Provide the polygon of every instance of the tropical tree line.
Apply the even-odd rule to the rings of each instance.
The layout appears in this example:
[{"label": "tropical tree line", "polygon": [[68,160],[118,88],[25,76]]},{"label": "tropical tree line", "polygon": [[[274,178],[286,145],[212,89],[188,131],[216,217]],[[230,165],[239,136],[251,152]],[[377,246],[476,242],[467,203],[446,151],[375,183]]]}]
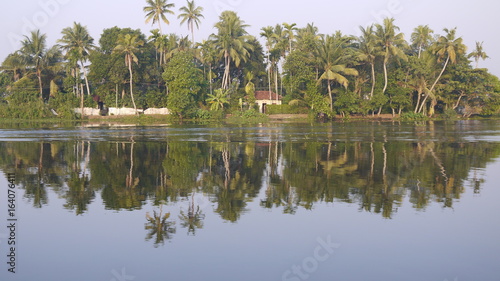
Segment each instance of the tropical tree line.
[{"label": "tropical tree line", "polygon": [[[387,18],[381,23],[360,28],[360,36],[346,35],[339,31],[332,34],[321,34],[313,23],[301,28],[294,23],[286,23],[263,27],[258,37],[251,35],[247,32],[248,25],[233,11],[223,11],[214,26],[216,31],[203,41],[195,42],[195,31],[202,22],[204,9],[191,0],[177,10],[175,4],[164,0],[147,0],[144,9],[145,21],[155,27],[148,36],[135,29],[115,27],[104,29],[98,42],[93,39],[84,25],[76,22],[63,30],[55,46],[47,46],[46,35],[37,29],[24,37],[21,48],[7,57],[1,65],[0,90],[2,101],[2,116],[22,115],[26,103],[32,103],[30,117],[70,112],[73,107],[96,106],[95,100],[103,101],[108,107],[133,107],[137,110],[155,107],[168,107],[172,113],[181,117],[200,117],[222,112],[240,112],[254,109],[254,92],[260,90],[277,93],[289,108],[308,108],[312,113],[326,116],[360,114],[364,115],[380,113],[426,115],[431,116],[437,113],[470,115],[474,114],[493,115],[500,111],[500,83],[498,78],[479,66],[480,61],[488,58],[481,42],[477,42],[474,50],[469,53],[455,27],[436,34],[427,24],[416,27],[407,40],[392,18]],[[185,37],[163,32],[176,12],[181,24],[185,24],[191,34]]]}]

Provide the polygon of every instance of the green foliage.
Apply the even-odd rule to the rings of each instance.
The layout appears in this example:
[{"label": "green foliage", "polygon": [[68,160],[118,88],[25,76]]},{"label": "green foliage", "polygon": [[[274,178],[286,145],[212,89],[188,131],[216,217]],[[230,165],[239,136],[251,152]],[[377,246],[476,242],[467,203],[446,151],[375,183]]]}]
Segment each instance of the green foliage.
[{"label": "green foliage", "polygon": [[166,66],[163,75],[163,77],[169,88],[169,94],[167,98],[167,103],[168,107],[173,114],[177,115],[181,118],[190,112],[194,112],[194,108],[196,107],[195,96],[200,93],[203,78],[201,72],[196,68],[191,55],[187,52],[180,52],[173,57]]},{"label": "green foliage", "polygon": [[448,108],[443,111],[443,115],[444,119],[449,120],[456,120],[458,116],[456,110],[452,108]]},{"label": "green foliage", "polygon": [[359,112],[360,108],[359,109],[360,100],[358,96],[354,93],[349,91],[345,91],[347,92],[343,92],[338,95],[336,100],[333,104],[337,111],[339,111],[343,116],[344,117],[347,115]]},{"label": "green foliage", "polygon": [[297,105],[281,104],[283,105],[266,105],[266,113],[271,115],[274,114],[308,114],[310,110],[306,107],[301,107]]},{"label": "green foliage", "polygon": [[54,117],[48,106],[42,100],[36,100],[25,103],[19,103],[9,102],[8,104],[4,103],[0,103],[0,118],[25,119],[39,119],[43,118]]},{"label": "green foliage", "polygon": [[229,103],[228,96],[229,91],[225,89],[215,89],[213,96],[212,94],[208,94],[208,98],[206,100],[207,104],[211,105],[210,106],[210,110],[215,111],[224,110],[224,105],[225,105]]},{"label": "green foliage", "polygon": [[58,117],[68,119],[76,119],[76,115],[72,109],[79,107],[79,99],[72,94],[68,93],[57,93],[54,97],[49,100],[49,107],[55,110],[58,115]]},{"label": "green foliage", "polygon": [[201,109],[198,109],[196,112],[195,118],[205,120],[219,120],[225,117],[223,116],[225,115],[223,111],[217,111]]},{"label": "green foliage", "polygon": [[421,113],[407,112],[401,114],[400,119],[402,121],[421,121],[428,120],[428,117],[425,115]]}]

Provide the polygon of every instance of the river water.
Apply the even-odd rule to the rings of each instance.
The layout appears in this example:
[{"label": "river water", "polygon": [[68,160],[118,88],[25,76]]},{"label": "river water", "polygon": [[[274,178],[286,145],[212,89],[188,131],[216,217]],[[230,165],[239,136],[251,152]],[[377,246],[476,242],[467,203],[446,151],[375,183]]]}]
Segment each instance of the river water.
[{"label": "river water", "polygon": [[500,203],[500,121],[472,121],[403,123],[395,122],[359,122],[316,124],[302,123],[281,123],[246,126],[227,125],[87,126],[50,126],[34,129],[11,126],[0,130],[0,280],[250,280],[254,281],[289,280],[500,280]]}]

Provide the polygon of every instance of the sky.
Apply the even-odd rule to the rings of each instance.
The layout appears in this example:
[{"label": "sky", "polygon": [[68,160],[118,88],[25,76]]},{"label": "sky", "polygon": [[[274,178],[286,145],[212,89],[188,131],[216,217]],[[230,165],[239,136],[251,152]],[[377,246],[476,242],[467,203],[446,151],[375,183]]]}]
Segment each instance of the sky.
[{"label": "sky", "polygon": [[[409,41],[413,29],[419,25],[428,25],[438,34],[444,34],[443,28],[457,28],[457,34],[463,38],[469,53],[473,50],[476,41],[484,41],[483,47],[490,59],[479,62],[479,67],[488,68],[492,73],[500,77],[500,36],[498,36],[500,1],[488,0],[467,1],[463,0],[353,0],[343,1],[309,0],[305,1],[287,0],[195,0],[196,4],[204,8],[204,17],[199,30],[195,30],[195,40],[199,41],[207,38],[210,34],[215,32],[214,26],[221,11],[230,10],[237,12],[241,19],[250,26],[247,30],[250,34],[259,37],[261,27],[283,23],[296,23],[299,28],[311,23],[318,27],[320,33],[331,34],[338,30],[349,35],[359,35],[359,27],[381,22],[386,17],[395,17],[395,23],[405,35],[405,39]],[[147,37],[157,25],[146,24],[143,9],[147,0],[18,0],[16,1],[3,1],[0,5],[0,63],[9,54],[20,48],[20,41],[32,30],[39,29],[47,35],[47,42],[51,47],[61,36],[61,30],[72,25],[74,21],[86,26],[97,43],[104,29],[116,26],[123,28],[128,27],[141,30]],[[186,25],[181,26],[177,16],[179,8],[186,5],[186,0],[169,0],[168,3],[175,3],[175,15],[167,15],[171,25],[161,25],[164,33],[190,34]]]}]

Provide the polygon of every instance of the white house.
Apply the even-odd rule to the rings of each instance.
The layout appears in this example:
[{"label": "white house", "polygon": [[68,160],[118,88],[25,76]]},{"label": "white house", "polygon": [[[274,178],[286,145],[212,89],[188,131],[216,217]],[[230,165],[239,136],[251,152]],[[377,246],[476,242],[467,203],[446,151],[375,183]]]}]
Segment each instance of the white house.
[{"label": "white house", "polygon": [[282,97],[279,95],[271,91],[255,91],[255,95],[256,103],[258,104],[259,108],[259,112],[264,113],[266,113],[266,106],[269,105],[282,105],[282,100],[281,102]]}]

